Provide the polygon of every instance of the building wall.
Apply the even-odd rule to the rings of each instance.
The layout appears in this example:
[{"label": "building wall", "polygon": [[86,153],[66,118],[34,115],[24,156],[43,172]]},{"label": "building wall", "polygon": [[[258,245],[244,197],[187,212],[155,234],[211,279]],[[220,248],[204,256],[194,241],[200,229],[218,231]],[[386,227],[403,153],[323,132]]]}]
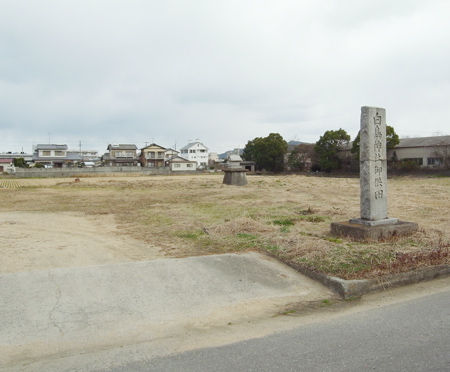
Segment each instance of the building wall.
[{"label": "building wall", "polygon": [[166,168],[153,169],[133,166],[116,166],[110,167],[106,166],[102,167],[83,168],[54,168],[50,169],[40,168],[16,168],[15,176],[19,178],[38,177],[74,177],[88,175],[106,175],[110,174],[112,175],[120,173],[125,174],[140,174],[144,175],[151,174],[169,174],[169,170]]},{"label": "building wall", "polygon": [[170,163],[170,170],[175,172],[180,171],[195,171],[197,168],[197,164],[195,163],[177,162],[174,162]]},{"label": "building wall", "polygon": [[438,146],[434,147],[426,147],[396,148],[388,151],[388,159],[392,159],[395,151],[397,160],[416,159],[422,167],[428,167],[439,166],[436,159],[441,158],[444,162],[444,158],[450,156],[450,146]]},{"label": "building wall", "polygon": [[141,154],[140,159],[142,166],[151,167],[164,167],[164,157],[165,149],[158,146],[150,146],[141,150]]},{"label": "building wall", "polygon": [[208,161],[209,155],[208,150],[205,146],[200,143],[195,143],[194,145],[187,149],[181,151],[180,156],[188,160],[197,162],[198,167],[202,167],[200,166],[207,167],[208,165]]},{"label": "building wall", "polygon": [[53,150],[39,149],[38,151],[38,155],[40,158],[51,157],[58,157],[65,158],[67,155],[67,151],[65,150]]}]

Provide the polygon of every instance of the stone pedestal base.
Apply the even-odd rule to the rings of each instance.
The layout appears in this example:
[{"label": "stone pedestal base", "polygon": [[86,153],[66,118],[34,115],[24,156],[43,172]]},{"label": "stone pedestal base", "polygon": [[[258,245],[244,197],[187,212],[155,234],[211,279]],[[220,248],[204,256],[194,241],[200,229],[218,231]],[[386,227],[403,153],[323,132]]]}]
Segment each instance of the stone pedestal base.
[{"label": "stone pedestal base", "polygon": [[224,170],[224,175],[223,184],[232,185],[243,186],[247,184],[246,172],[248,172],[244,169],[228,169]]},{"label": "stone pedestal base", "polygon": [[337,236],[348,237],[355,240],[382,240],[394,237],[409,235],[417,231],[418,227],[417,223],[402,221],[398,221],[395,223],[372,225],[372,226],[360,223],[355,223],[344,221],[346,222],[337,222],[331,224],[331,233]]},{"label": "stone pedestal base", "polygon": [[367,220],[359,218],[357,219],[351,219],[349,222],[353,224],[360,224],[368,226],[375,226],[393,224],[398,223],[398,218],[387,218],[373,221],[371,220]]}]

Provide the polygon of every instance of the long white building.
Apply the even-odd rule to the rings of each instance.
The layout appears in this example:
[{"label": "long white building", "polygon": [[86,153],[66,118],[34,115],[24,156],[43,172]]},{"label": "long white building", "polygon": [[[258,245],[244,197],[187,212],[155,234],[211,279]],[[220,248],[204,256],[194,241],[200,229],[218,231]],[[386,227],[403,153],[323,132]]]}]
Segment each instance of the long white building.
[{"label": "long white building", "polygon": [[183,147],[180,151],[180,155],[184,158],[191,161],[196,161],[198,168],[206,168],[208,165],[208,155],[209,157],[208,149],[205,145],[198,141],[192,142]]}]

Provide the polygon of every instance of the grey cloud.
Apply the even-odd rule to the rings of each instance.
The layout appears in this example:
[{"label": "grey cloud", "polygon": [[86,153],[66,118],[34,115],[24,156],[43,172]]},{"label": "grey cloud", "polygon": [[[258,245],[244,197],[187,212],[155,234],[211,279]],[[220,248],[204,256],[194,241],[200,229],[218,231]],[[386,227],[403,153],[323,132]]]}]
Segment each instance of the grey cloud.
[{"label": "grey cloud", "polygon": [[230,1],[200,2],[168,1],[58,1],[42,0],[38,2],[16,0],[3,2],[0,17],[0,150],[15,150],[22,144],[45,139],[50,131],[55,139],[76,143],[78,137],[103,149],[108,142],[146,141],[149,137],[168,145],[199,137],[213,150],[221,151],[246,144],[247,140],[273,132],[280,132],[286,139],[317,140],[324,130],[342,127],[353,134],[357,134],[360,105],[383,105],[399,133],[429,135],[437,131],[448,132],[446,121],[450,111],[446,101],[449,95],[450,27],[447,19],[450,9],[448,2],[392,1],[371,2],[351,1]]}]

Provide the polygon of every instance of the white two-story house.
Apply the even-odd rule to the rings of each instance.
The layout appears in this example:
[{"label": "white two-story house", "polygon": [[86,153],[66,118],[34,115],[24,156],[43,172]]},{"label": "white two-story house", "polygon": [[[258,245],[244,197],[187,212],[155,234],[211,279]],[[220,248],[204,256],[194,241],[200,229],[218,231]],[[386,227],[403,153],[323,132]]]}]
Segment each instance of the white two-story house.
[{"label": "white two-story house", "polygon": [[199,169],[208,167],[208,159],[209,155],[208,153],[208,149],[205,145],[200,142],[196,141],[197,142],[192,142],[183,147],[180,151],[180,155],[184,158],[190,161],[196,161]]},{"label": "white two-story house", "polygon": [[33,158],[33,162],[42,164],[47,167],[55,167],[59,168],[73,165],[75,163],[81,160],[80,156],[76,154],[68,154],[68,145],[48,144],[39,144],[34,147]]}]

